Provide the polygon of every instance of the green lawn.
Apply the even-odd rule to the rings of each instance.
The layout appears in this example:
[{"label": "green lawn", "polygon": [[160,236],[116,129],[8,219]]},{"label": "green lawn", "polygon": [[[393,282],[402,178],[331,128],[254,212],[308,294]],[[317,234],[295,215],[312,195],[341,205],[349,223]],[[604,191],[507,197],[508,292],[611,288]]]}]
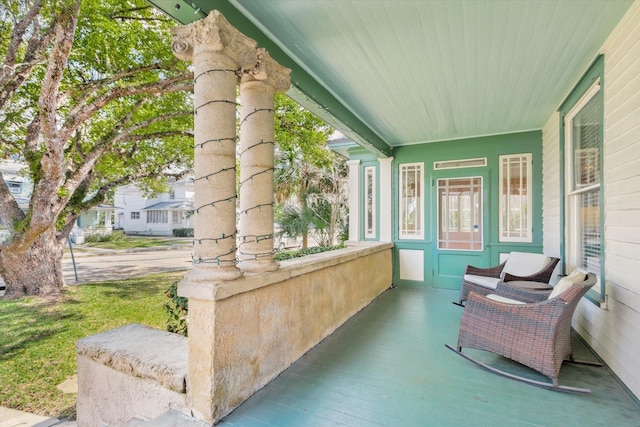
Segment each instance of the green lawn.
[{"label": "green lawn", "polygon": [[82,250],[82,246],[87,247],[106,249],[120,249],[143,248],[177,245],[190,245],[194,242],[192,238],[177,239],[173,238],[147,237],[127,236],[117,240],[98,242],[85,243],[81,246],[73,247],[77,250]]},{"label": "green lawn", "polygon": [[165,330],[166,319],[162,304],[166,301],[165,292],[169,285],[183,277],[184,271],[154,275],[121,281],[99,282],[65,288],[62,302],[52,303],[33,297],[16,300],[0,300],[0,405],[42,415],[58,417],[75,417],[76,394],[63,394],[55,387],[76,373],[76,361],[75,344],[78,339],[134,322]]}]

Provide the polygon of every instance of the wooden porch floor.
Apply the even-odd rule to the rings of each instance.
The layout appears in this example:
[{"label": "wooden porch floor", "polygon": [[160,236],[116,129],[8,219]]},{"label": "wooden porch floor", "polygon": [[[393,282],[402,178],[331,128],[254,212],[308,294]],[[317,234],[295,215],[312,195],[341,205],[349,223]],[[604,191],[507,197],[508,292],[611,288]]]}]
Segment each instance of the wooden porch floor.
[{"label": "wooden porch floor", "polygon": [[[611,374],[609,369],[565,364],[560,375],[560,384],[593,389],[588,396],[561,393],[538,388],[492,374],[467,361],[445,348],[444,343],[455,345],[462,309],[451,304],[459,292],[449,290],[400,287],[386,292],[233,412],[218,425],[225,426],[564,426],[640,426],[640,407]],[[525,367],[485,352],[468,351],[486,362],[518,374],[541,380],[546,378]],[[597,360],[578,338],[574,336],[574,349],[578,359]]]}]

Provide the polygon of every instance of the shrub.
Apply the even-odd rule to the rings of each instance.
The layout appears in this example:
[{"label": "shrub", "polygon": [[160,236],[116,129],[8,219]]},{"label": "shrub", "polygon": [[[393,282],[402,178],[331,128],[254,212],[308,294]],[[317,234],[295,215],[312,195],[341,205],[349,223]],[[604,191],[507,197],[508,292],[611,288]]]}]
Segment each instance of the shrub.
[{"label": "shrub", "polygon": [[167,300],[163,306],[167,316],[167,331],[180,334],[187,336],[188,332],[188,298],[178,296],[177,291],[178,282],[175,282],[170,285],[165,294]]},{"label": "shrub", "polygon": [[122,240],[126,237],[124,231],[112,231],[114,232],[103,234],[105,233],[92,233],[86,234],[84,240],[86,243],[105,242],[117,241]]},{"label": "shrub", "polygon": [[192,228],[176,228],[172,230],[173,232],[173,236],[176,237],[193,237],[194,235],[194,229]]},{"label": "shrub", "polygon": [[302,257],[308,255],[320,253],[333,250],[341,249],[345,247],[344,243],[339,245],[331,246],[319,246],[294,250],[286,250],[277,252],[274,257],[276,261],[280,261]]}]

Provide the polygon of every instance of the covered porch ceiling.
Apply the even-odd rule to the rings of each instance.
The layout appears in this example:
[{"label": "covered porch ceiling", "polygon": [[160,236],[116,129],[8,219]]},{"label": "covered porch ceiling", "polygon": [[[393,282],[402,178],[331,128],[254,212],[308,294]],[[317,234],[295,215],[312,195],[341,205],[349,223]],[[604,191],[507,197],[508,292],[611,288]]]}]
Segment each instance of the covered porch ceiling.
[{"label": "covered porch ceiling", "polygon": [[202,18],[214,8],[220,10],[229,22],[268,50],[273,58],[292,70],[292,87],[288,95],[324,119],[353,140],[382,156],[389,156],[396,146],[541,129],[545,122],[558,107],[573,85],[596,57],[600,47],[631,4],[633,0],[489,0],[467,1],[301,0],[148,0],[153,4],[183,24]]}]

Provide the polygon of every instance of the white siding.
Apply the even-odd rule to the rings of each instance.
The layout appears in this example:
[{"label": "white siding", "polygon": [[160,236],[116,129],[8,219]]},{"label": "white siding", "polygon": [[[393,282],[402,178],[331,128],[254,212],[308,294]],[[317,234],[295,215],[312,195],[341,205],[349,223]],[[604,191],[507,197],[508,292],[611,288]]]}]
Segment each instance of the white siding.
[{"label": "white siding", "polygon": [[[640,2],[635,2],[600,50],[605,56],[604,95],[604,142],[605,274],[608,302],[606,310],[584,299],[576,311],[574,326],[583,338],[589,343],[635,395],[640,397],[640,309],[640,282],[638,278],[640,267]],[[559,223],[559,211],[556,207],[561,200],[557,184],[559,161],[558,155],[557,114],[553,114],[543,132],[545,181],[543,185],[544,196],[544,247],[550,254],[559,249],[559,242],[556,237]]]},{"label": "white siding", "polygon": [[549,256],[561,257],[561,236],[564,231],[561,227],[560,222],[560,210],[563,199],[560,195],[560,172],[559,125],[559,113],[555,112],[549,119],[543,128],[542,132],[543,140],[543,182],[542,186],[543,196],[543,253]]}]

